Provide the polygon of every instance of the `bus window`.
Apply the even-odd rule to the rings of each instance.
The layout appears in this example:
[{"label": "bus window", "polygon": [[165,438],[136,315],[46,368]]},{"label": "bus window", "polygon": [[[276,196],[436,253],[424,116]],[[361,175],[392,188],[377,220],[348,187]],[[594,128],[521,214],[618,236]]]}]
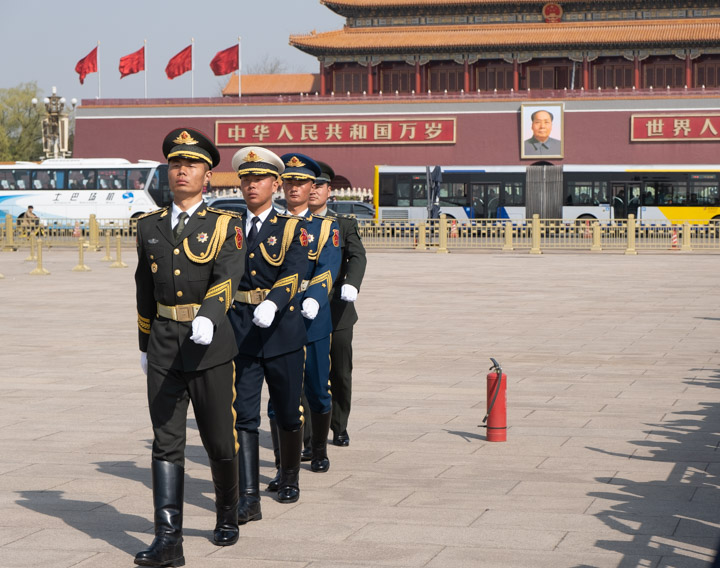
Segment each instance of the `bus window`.
[{"label": "bus window", "polygon": [[520,183],[506,183],[502,191],[500,206],[520,206],[525,205],[524,184]]},{"label": "bus window", "polygon": [[398,176],[397,185],[397,206],[410,206],[411,191],[413,186],[414,186],[415,180],[411,180],[410,176]]},{"label": "bus window", "polygon": [[395,205],[395,176],[381,176],[379,182],[379,194],[378,198],[380,207],[381,206]]},{"label": "bus window", "polygon": [[656,190],[656,197],[657,205],[673,205],[673,185],[669,183],[658,183]]},{"label": "bus window", "polygon": [[468,205],[467,192],[466,187],[464,183],[447,183],[443,182],[440,186],[440,206],[450,207],[451,206],[464,206]]},{"label": "bus window", "polygon": [[62,183],[58,183],[58,172],[51,170],[36,170],[32,172],[32,187],[39,190],[46,189],[64,189]]},{"label": "bus window", "polygon": [[565,205],[581,205],[590,204],[592,201],[593,183],[590,181],[580,181],[576,182],[568,182],[565,199]]},{"label": "bus window", "polygon": [[651,206],[656,204],[656,188],[650,184],[646,184],[642,198],[642,204]]},{"label": "bus window", "polygon": [[126,182],[126,170],[98,170],[99,189],[123,189],[127,187]]},{"label": "bus window", "polygon": [[148,177],[149,170],[144,170],[137,169],[133,170],[128,170],[127,172],[128,188],[140,190],[145,189],[145,185]]},{"label": "bus window", "polygon": [[21,190],[27,190],[31,189],[30,178],[30,171],[26,170],[13,170],[13,176],[15,180],[15,188]]},{"label": "bus window", "polygon": [[171,191],[170,191],[168,179],[168,168],[167,164],[160,164],[154,172],[147,185],[147,190],[152,198],[159,207],[163,207],[169,205],[173,202],[173,196]]},{"label": "bus window", "polygon": [[68,189],[97,189],[96,172],[93,170],[70,170],[68,173],[69,182]]},{"label": "bus window", "polygon": [[673,200],[674,204],[679,205],[687,205],[688,198],[687,185],[685,182],[676,182],[673,186]]},{"label": "bus window", "polygon": [[[419,207],[427,207],[427,190],[426,188],[427,184],[417,179],[413,180],[412,193],[412,205]],[[440,191],[442,195],[442,187]]]},{"label": "bus window", "polygon": [[0,170],[0,190],[10,190],[15,189],[15,178],[9,170]]},{"label": "bus window", "polygon": [[691,185],[690,204],[692,205],[707,206],[716,206],[720,205],[720,201],[718,198],[718,185],[714,182],[709,183],[695,182]]}]

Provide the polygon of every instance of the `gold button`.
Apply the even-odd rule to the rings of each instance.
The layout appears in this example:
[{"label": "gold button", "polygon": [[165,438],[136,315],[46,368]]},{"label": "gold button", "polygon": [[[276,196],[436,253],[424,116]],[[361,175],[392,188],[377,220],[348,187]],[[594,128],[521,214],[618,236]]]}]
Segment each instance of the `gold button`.
[{"label": "gold button", "polygon": [[252,270],[251,273],[252,276],[255,276],[257,274],[255,270]]},{"label": "gold button", "polygon": [[175,269],[174,273],[176,276],[181,274],[181,273],[180,269]]},{"label": "gold button", "polygon": [[177,255],[180,253],[180,250],[176,248],[176,250],[175,248],[173,252],[176,256]]},{"label": "gold button", "polygon": [[289,309],[289,311],[294,311],[294,306],[290,306]]},{"label": "gold button", "polygon": [[154,255],[151,254],[150,257],[150,259],[154,259],[155,258]]},{"label": "gold button", "polygon": [[254,256],[254,253],[250,253],[249,256],[249,258],[254,258],[255,254]]},{"label": "gold button", "polygon": [[177,294],[178,297],[182,297],[183,296],[183,292],[182,291],[178,291]]}]

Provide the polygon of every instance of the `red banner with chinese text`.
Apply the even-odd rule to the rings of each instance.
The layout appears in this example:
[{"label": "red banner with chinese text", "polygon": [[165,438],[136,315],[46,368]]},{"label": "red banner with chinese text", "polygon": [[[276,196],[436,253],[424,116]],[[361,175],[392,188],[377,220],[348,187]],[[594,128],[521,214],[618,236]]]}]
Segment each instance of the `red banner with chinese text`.
[{"label": "red banner with chinese text", "polygon": [[631,115],[631,142],[686,142],[709,141],[720,141],[720,113],[706,113],[698,114]]},{"label": "red banner with chinese text", "polygon": [[235,146],[258,145],[264,146],[303,145],[347,145],[424,144],[454,144],[456,140],[456,118],[411,118],[401,119],[363,118],[333,120],[327,119],[252,121],[216,121],[215,143],[219,146]]}]

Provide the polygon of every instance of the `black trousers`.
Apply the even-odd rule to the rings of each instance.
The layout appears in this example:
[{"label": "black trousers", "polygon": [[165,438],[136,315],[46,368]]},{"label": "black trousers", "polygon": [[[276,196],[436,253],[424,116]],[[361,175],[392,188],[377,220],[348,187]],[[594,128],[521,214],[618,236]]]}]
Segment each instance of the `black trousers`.
[{"label": "black trousers", "polygon": [[330,375],[330,385],[332,393],[332,407],[331,428],[333,432],[340,433],[347,429],[348,420],[351,408],[353,356],[352,352],[353,326],[347,328],[333,331],[330,349],[331,366]]},{"label": "black trousers", "polygon": [[277,425],[284,430],[291,431],[299,429],[302,423],[300,398],[302,389],[305,357],[305,349],[303,348],[276,357],[264,358],[253,357],[242,354],[237,355],[235,359],[237,373],[235,385],[237,396],[234,406],[237,417],[235,423],[237,430],[258,431],[260,424],[260,409],[263,380],[266,381]]},{"label": "black trousers", "polygon": [[237,435],[234,428],[235,418],[233,409],[235,374],[234,362],[232,361],[201,371],[185,371],[163,368],[148,361],[147,387],[148,401],[154,436],[152,455],[153,459],[167,461],[183,467],[186,442],[186,426],[188,405],[191,400],[201,439],[210,459],[216,460],[231,459],[238,451]]}]

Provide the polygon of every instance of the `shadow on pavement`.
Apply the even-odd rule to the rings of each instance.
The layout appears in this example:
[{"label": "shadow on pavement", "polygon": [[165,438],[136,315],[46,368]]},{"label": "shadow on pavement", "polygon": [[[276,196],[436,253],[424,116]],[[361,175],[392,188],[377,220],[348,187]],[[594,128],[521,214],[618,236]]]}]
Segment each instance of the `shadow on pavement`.
[{"label": "shadow on pavement", "polygon": [[[600,453],[636,460],[673,463],[670,473],[665,480],[636,481],[629,479],[615,478],[609,483],[622,489],[622,494],[594,492],[589,496],[616,502],[595,515],[615,531],[627,534],[631,538],[619,540],[597,540],[596,547],[625,555],[618,568],[636,568],[639,556],[647,561],[641,566],[681,566],[685,568],[703,568],[709,566],[716,554],[720,537],[720,478],[720,454],[717,449],[720,439],[720,403],[701,402],[701,410],[673,412],[671,417],[680,417],[656,424],[650,424],[647,434],[653,438],[633,441],[639,448],[630,455],[611,452],[596,448],[587,448]],[[687,378],[684,382],[695,385],[703,384],[709,388],[720,388],[720,370],[708,379]]]}]

